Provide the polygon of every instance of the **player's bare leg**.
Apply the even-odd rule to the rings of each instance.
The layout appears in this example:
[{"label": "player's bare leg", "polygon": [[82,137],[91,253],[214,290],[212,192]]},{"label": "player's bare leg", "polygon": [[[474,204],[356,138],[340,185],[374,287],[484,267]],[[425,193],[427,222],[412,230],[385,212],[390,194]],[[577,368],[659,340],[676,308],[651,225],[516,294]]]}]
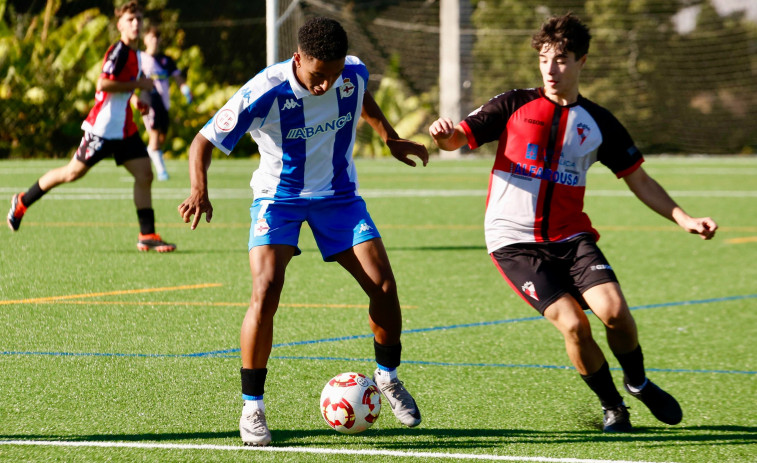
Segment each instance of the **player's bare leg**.
[{"label": "player's bare leg", "polygon": [[571,362],[589,387],[593,390],[600,400],[603,410],[603,431],[608,432],[628,432],[632,430],[628,411],[613,382],[608,365],[603,353],[593,338],[589,321],[580,304],[571,295],[564,295],[544,310],[544,316],[560,331],[564,338],[566,351]]},{"label": "player's bare leg", "polygon": [[382,240],[376,238],[357,245],[337,255],[336,259],[359,283],[369,298],[369,323],[374,336],[374,346],[378,367],[374,373],[373,379],[390,405],[393,412],[400,422],[409,427],[417,426],[421,421],[421,414],[414,399],[397,377],[396,368],[400,362],[401,312],[395,279]]},{"label": "player's bare leg", "polygon": [[657,419],[667,424],[678,424],[682,419],[682,410],[676,399],[647,378],[644,370],[643,357],[639,344],[636,324],[619,285],[613,282],[599,285],[589,289],[583,295],[587,303],[605,326],[609,345],[624,369],[624,385],[627,392],[642,401],[650,410]]},{"label": "player's bare leg", "polygon": [[[11,200],[11,206],[7,216],[7,223],[10,228],[14,232],[18,230],[28,207],[35,201],[39,199],[49,190],[63,183],[67,183],[72,182],[84,176],[89,169],[86,165],[73,157],[68,164],[51,170],[45,173],[29,191],[15,194]],[[30,200],[26,194],[30,191],[35,191],[34,198]]]},{"label": "player's bare leg", "polygon": [[171,243],[165,242],[161,237],[154,229],[154,212],[152,211],[151,190],[153,176],[149,158],[143,157],[126,161],[123,165],[134,178],[133,196],[138,216],[144,217],[145,211],[149,214],[148,219],[140,218],[140,223],[146,223],[150,226],[145,226],[139,234],[137,245],[138,250],[143,251],[153,250],[162,253],[172,252],[176,249],[176,245]]},{"label": "player's bare leg", "polygon": [[68,164],[51,170],[44,174],[39,180],[39,186],[43,191],[47,191],[61,184],[73,182],[83,177],[91,169],[87,165],[75,158],[72,158]]},{"label": "player's bare leg", "polygon": [[163,181],[168,180],[169,177],[166,168],[161,147],[165,140],[166,134],[154,129],[148,129],[148,145],[147,147],[149,156],[156,170],[157,176],[159,181]]},{"label": "player's bare leg", "polygon": [[240,420],[240,435],[245,445],[264,446],[271,442],[271,435],[265,416],[265,406],[263,400],[265,378],[267,373],[267,362],[271,352],[273,336],[273,321],[279,302],[284,283],[286,268],[295,252],[295,247],[284,245],[255,246],[249,253],[249,257],[252,279],[252,291],[250,304],[243,320],[240,337],[242,368],[243,411]]}]

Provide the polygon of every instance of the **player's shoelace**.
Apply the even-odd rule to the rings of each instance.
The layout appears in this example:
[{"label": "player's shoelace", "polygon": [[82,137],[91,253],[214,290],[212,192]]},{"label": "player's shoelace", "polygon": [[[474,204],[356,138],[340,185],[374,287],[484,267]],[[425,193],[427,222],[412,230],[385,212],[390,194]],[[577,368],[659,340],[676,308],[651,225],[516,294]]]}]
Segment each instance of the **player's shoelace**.
[{"label": "player's shoelace", "polygon": [[263,412],[258,410],[253,413],[247,416],[246,419],[250,427],[251,434],[258,436],[262,436],[267,434],[268,430],[267,424],[265,416]]},{"label": "player's shoelace", "polygon": [[415,402],[400,380],[393,380],[380,387],[384,395],[391,398],[390,403],[391,407],[396,409],[396,404],[399,404],[402,408],[409,409],[415,409]]}]

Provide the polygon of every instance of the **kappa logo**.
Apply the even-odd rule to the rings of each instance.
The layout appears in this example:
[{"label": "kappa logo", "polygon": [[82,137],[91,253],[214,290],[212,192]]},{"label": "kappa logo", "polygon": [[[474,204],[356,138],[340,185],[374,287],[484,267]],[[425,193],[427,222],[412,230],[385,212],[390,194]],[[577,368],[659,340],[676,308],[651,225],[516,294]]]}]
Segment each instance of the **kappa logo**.
[{"label": "kappa logo", "polygon": [[301,107],[301,105],[294,99],[287,99],[281,109],[282,111],[285,110],[289,110],[294,108]]},{"label": "kappa logo", "polygon": [[523,284],[521,289],[524,293],[532,298],[537,301],[539,300],[538,295],[537,295],[534,283],[531,281],[527,281],[527,282]]},{"label": "kappa logo", "polygon": [[370,225],[364,222],[362,224],[361,222],[358,228],[358,233],[362,233],[367,232],[373,229]]},{"label": "kappa logo", "polygon": [[351,96],[354,92],[355,88],[354,83],[353,85],[348,77],[343,80],[343,84],[340,88],[340,94],[342,98],[347,98]]}]

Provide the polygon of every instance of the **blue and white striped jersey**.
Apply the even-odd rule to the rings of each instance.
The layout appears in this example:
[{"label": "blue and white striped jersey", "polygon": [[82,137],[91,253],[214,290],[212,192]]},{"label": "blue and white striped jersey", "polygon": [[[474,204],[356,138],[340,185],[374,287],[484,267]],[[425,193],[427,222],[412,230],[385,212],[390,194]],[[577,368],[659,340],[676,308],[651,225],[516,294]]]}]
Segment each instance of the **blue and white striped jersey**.
[{"label": "blue and white striped jersey", "polygon": [[261,157],[259,167],[253,174],[250,184],[256,197],[285,198],[315,196],[354,195],[358,186],[356,170],[352,156],[357,123],[362,111],[363,98],[369,76],[367,68],[357,57],[348,55],[345,60],[345,68],[341,76],[324,95],[314,96],[296,80],[291,59],[268,67],[250,80],[210,119],[199,133],[228,155],[244,134],[249,132],[258,145]]}]

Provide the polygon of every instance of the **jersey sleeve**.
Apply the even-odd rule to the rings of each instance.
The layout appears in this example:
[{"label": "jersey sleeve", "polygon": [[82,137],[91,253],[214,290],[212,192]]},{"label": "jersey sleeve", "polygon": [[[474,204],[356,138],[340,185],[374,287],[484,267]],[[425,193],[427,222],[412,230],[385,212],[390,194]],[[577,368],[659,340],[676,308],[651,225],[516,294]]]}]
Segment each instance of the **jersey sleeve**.
[{"label": "jersey sleeve", "polygon": [[636,146],[630,135],[623,125],[608,111],[603,108],[597,109],[602,112],[596,119],[602,134],[603,141],[598,150],[598,160],[613,171],[617,178],[621,178],[626,176],[635,171],[644,161],[642,153]]},{"label": "jersey sleeve", "polygon": [[237,91],[232,97],[205,125],[200,131],[201,134],[223,152],[228,155],[245,134],[260,127],[263,123],[276,98],[275,87],[263,92],[257,84],[259,74]]},{"label": "jersey sleeve", "polygon": [[120,81],[128,81],[133,79],[136,75],[132,76],[128,65],[129,61],[129,53],[131,49],[120,41],[110,47],[106,54],[104,60],[100,77],[111,80]]},{"label": "jersey sleeve", "polygon": [[498,140],[506,129],[507,123],[516,110],[524,104],[538,97],[538,93],[532,89],[514,90],[497,95],[465,118],[460,124],[466,134],[469,148],[474,149],[486,143]]}]

